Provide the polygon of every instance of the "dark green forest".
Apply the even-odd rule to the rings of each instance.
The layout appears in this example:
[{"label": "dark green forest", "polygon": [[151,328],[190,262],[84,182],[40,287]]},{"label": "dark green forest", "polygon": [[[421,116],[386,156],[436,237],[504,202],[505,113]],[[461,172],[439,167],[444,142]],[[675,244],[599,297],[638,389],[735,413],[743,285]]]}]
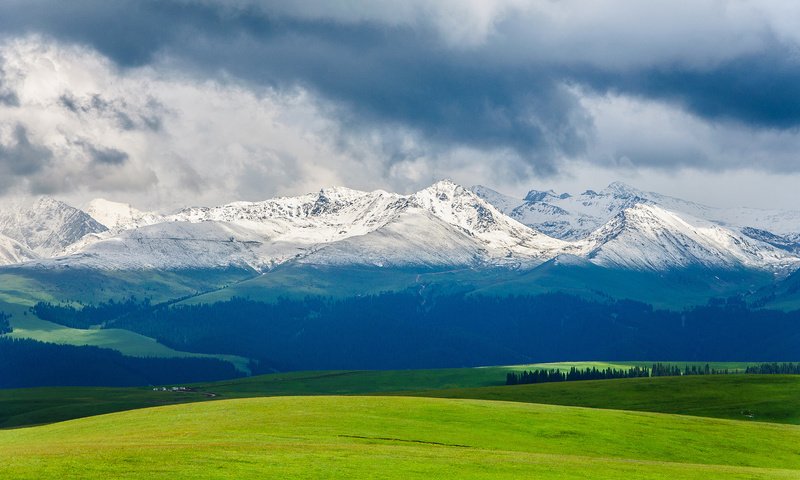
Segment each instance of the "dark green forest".
[{"label": "dark green forest", "polygon": [[708,361],[788,361],[800,358],[800,312],[753,310],[737,298],[721,299],[683,311],[658,310],[647,304],[631,301],[595,302],[564,294],[498,297],[456,294],[422,297],[415,292],[399,292],[338,299],[312,297],[264,303],[238,298],[213,304],[193,305],[154,305],[133,299],[81,309],[40,303],[33,311],[44,319],[75,326],[100,326],[128,329],[154,338],[173,348],[192,352],[237,354],[255,360],[254,373],[277,370],[336,369],[430,368],[594,359]]},{"label": "dark green forest", "polygon": [[140,358],[123,356],[118,351],[88,346],[59,345],[28,340],[11,339],[0,337],[0,388],[15,388],[39,386],[129,386],[170,384],[227,379],[242,376],[230,363],[214,359],[186,358]]},{"label": "dark green forest", "polygon": [[12,331],[9,321],[10,316],[4,312],[0,312],[0,335],[8,333]]}]

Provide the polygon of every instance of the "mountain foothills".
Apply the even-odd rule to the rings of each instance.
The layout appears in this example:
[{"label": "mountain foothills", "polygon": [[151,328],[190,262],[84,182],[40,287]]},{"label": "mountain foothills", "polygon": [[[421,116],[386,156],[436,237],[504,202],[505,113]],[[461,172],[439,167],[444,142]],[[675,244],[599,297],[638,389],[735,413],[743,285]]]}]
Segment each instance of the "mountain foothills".
[{"label": "mountain foothills", "polygon": [[638,190],[616,182],[600,192],[588,191],[576,196],[532,190],[523,200],[514,199],[480,186],[469,189],[443,180],[412,195],[401,195],[382,191],[366,192],[336,187],[297,197],[282,197],[259,202],[238,202],[211,208],[190,207],[171,214],[138,211],[131,206],[103,200],[92,200],[85,212],[47,197],[26,205],[18,201],[0,211],[0,262],[34,268],[78,267],[105,270],[144,270],[236,267],[264,273],[280,265],[454,268],[480,268],[532,269],[554,259],[575,264],[583,262],[610,269],[657,272],[691,267],[755,270],[785,276],[800,267],[800,211],[766,211],[751,209],[718,209]]}]

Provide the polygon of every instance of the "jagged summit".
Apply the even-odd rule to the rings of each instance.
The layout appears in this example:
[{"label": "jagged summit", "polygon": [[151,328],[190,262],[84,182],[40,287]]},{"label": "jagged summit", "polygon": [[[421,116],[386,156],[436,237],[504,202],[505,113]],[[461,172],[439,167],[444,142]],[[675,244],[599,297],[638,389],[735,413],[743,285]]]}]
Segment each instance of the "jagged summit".
[{"label": "jagged summit", "polygon": [[678,267],[700,266],[717,268],[752,267],[766,267],[779,270],[797,263],[797,259],[779,250],[709,222],[684,215],[683,217],[655,205],[640,203],[623,210],[610,221],[594,232],[584,241],[587,246],[586,256],[599,265],[641,270],[661,270]]},{"label": "jagged summit", "polygon": [[533,190],[523,199],[517,199],[499,194],[483,187],[474,190],[477,194],[507,215],[531,227],[554,237],[571,241],[585,238],[625,209],[637,204],[652,204],[674,212],[708,220],[723,227],[739,231],[763,231],[762,238],[773,238],[776,244],[785,245],[792,250],[795,236],[800,230],[800,211],[763,210],[748,208],[715,208],[652,192],[643,191],[622,182],[613,182],[600,191],[588,190],[578,195],[553,195],[545,191]]},{"label": "jagged summit", "polygon": [[602,190],[602,193],[620,196],[647,196],[643,192],[639,190],[634,187],[622,182],[618,181],[614,181],[609,184],[606,188]]},{"label": "jagged summit", "polygon": [[0,211],[0,234],[12,239],[40,256],[46,257],[56,255],[86,235],[105,231],[107,228],[83,211],[50,197],[40,197],[29,201],[18,203],[13,207]]}]

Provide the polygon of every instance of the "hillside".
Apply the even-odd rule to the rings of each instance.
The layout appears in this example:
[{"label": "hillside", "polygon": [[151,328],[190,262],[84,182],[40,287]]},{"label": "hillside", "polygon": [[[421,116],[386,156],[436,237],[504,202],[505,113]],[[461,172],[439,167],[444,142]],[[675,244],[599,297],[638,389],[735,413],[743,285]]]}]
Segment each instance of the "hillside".
[{"label": "hillside", "polygon": [[[427,370],[292,372],[189,385],[190,391],[154,391],[151,387],[131,388],[87,387],[75,388],[44,388],[0,390],[0,428],[47,423],[119,411],[167,404],[250,397],[308,395],[359,395],[369,394],[481,399],[679,414],[740,420],[800,424],[800,398],[796,395],[800,385],[800,377],[776,375],[732,375],[642,378],[503,386],[506,372],[534,368],[605,367],[624,368],[624,364],[597,362],[574,362],[556,364]],[[740,368],[741,364],[711,364],[715,368]],[[753,418],[744,415],[746,410]]]},{"label": "hillside", "polygon": [[623,477],[644,479],[723,478],[731,479],[796,478],[800,469],[800,427],[665,415],[488,401],[373,397],[285,397],[279,398],[235,400],[155,408],[89,418],[52,425],[0,432],[0,452],[6,460],[0,466],[0,476],[19,479],[48,477],[67,478],[230,478],[324,476],[328,478],[432,478],[442,476],[461,478],[574,478],[615,479]]}]

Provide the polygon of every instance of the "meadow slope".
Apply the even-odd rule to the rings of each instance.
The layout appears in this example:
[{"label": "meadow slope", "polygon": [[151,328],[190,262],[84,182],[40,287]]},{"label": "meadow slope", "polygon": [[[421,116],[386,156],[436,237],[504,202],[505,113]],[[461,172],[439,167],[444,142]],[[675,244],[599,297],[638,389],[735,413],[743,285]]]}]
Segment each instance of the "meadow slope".
[{"label": "meadow slope", "polygon": [[137,410],[42,426],[0,432],[0,477],[19,479],[59,478],[63,479],[256,478],[428,478],[651,479],[787,479],[800,477],[800,427],[669,415],[504,402],[396,397],[278,397],[231,400]]},{"label": "meadow slope", "polygon": [[[131,409],[200,401],[271,396],[322,395],[393,395],[496,400],[681,414],[753,421],[800,424],[800,375],[730,375],[663,377],[570,382],[511,386],[503,385],[506,372],[535,368],[551,368],[623,366],[628,363],[574,362],[570,363],[452,369],[382,371],[327,371],[293,372],[256,376],[225,381],[190,385],[191,391],[153,391],[152,387],[111,388],[101,387],[67,387],[0,390],[0,428],[6,428],[49,423]],[[741,364],[714,364],[715,368],[738,368]],[[742,412],[753,414],[752,419]]]}]

